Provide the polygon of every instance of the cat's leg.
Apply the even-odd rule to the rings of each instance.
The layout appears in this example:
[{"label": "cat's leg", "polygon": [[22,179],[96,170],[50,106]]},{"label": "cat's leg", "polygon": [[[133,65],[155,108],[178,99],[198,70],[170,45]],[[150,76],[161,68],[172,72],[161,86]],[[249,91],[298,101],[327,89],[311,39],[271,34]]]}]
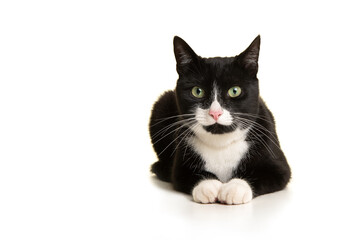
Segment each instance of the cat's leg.
[{"label": "cat's leg", "polygon": [[219,191],[222,185],[222,184],[219,180],[215,179],[204,179],[206,180],[202,180],[193,188],[192,193],[193,198],[195,202],[202,203],[215,203],[218,199]]},{"label": "cat's leg", "polygon": [[221,203],[230,204],[242,204],[247,203],[251,201],[253,197],[253,193],[251,188],[248,182],[245,180],[238,178],[233,178],[228,182],[222,185],[219,191],[218,198],[218,199]]},{"label": "cat's leg", "polygon": [[[291,171],[289,165],[288,165],[284,156],[276,159],[269,157],[267,159],[257,160],[258,164],[254,164],[252,167],[252,171],[245,171],[241,174],[244,179],[249,179],[250,184],[253,191],[253,195],[254,197],[265,194],[274,192],[279,191],[285,188],[289,181],[291,176]],[[255,161],[258,159],[254,159],[254,163]]]},{"label": "cat's leg", "polygon": [[177,116],[178,114],[176,105],[175,94],[173,91],[166,91],[157,101],[154,105],[152,111],[150,119],[149,128],[152,144],[155,151],[158,157],[158,161],[154,163],[151,167],[151,171],[156,174],[160,180],[171,182],[171,174],[175,150],[175,130],[178,125],[177,124],[178,119]]},{"label": "cat's leg", "polygon": [[[218,199],[218,195],[220,188],[222,184],[213,173],[208,172],[203,169],[203,164],[198,155],[190,149],[186,149],[185,143],[178,148],[177,156],[175,160],[173,172],[173,183],[175,190],[183,192],[189,194],[191,194],[195,202],[202,203],[215,203]],[[186,151],[182,151],[185,147]]]},{"label": "cat's leg", "polygon": [[241,204],[249,202],[252,199],[257,196],[281,190],[286,186],[290,178],[291,173],[288,165],[286,162],[285,157],[280,155],[282,158],[273,159],[269,157],[268,159],[251,159],[249,164],[246,164],[240,166],[234,178],[227,183],[223,184],[219,192],[218,198],[220,202],[227,204]]}]

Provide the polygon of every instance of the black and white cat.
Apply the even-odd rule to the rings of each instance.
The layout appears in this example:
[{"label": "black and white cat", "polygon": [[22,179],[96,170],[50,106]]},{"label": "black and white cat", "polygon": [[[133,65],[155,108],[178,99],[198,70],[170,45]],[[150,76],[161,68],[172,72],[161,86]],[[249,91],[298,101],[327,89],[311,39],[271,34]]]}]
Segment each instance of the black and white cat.
[{"label": "black and white cat", "polygon": [[197,55],[184,40],[178,37],[174,37],[174,49],[179,77],[175,90],[165,92],[154,104],[149,126],[152,143],[159,160],[153,164],[151,170],[161,180],[171,182],[176,190],[192,194],[194,201],[201,203],[210,203],[219,202],[229,204],[239,204],[246,203],[257,196],[283,189],[289,181],[291,174],[290,168],[280,147],[272,114],[260,97],[257,77],[260,42],[259,35],[245,51],[236,57],[216,58],[203,58]]}]

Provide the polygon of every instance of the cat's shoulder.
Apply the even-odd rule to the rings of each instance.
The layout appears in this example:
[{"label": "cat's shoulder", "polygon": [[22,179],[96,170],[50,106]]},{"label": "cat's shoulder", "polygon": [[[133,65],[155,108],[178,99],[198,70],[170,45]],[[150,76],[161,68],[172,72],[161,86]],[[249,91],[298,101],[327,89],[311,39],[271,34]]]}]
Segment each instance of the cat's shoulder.
[{"label": "cat's shoulder", "polygon": [[176,100],[175,93],[173,90],[170,90],[166,91],[161,95],[160,96],[153,106],[153,111],[152,109],[153,114],[166,115],[173,114],[171,115],[176,115],[177,113]]}]

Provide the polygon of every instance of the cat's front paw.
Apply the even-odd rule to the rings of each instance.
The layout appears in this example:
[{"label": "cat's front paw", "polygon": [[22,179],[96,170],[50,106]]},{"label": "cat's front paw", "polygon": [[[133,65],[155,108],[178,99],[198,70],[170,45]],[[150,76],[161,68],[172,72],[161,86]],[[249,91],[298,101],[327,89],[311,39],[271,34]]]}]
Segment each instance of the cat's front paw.
[{"label": "cat's front paw", "polygon": [[220,181],[213,179],[211,180],[204,180],[195,186],[192,192],[192,195],[195,202],[202,203],[213,203],[217,201],[217,197],[222,184]]},{"label": "cat's front paw", "polygon": [[233,179],[227,183],[222,185],[219,192],[218,196],[218,200],[222,203],[229,204],[229,205],[234,204],[242,204],[250,202],[252,200],[253,196],[251,188],[248,183],[244,180],[240,179]]}]

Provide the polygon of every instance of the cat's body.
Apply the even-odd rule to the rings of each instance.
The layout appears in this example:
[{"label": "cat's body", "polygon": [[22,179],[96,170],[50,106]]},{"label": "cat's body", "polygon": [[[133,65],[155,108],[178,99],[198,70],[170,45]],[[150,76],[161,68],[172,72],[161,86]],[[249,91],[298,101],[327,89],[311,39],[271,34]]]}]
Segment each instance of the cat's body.
[{"label": "cat's body", "polygon": [[218,201],[229,204],[235,204],[246,203],[254,197],[283,189],[289,181],[291,173],[285,157],[280,147],[276,133],[273,116],[259,95],[257,73],[257,64],[260,42],[260,37],[256,38],[247,50],[235,57],[229,58],[201,58],[180,38],[174,37],[174,49],[179,77],[175,91],[165,92],[154,105],[150,121],[150,133],[153,145],[159,159],[152,167],[152,171],[162,180],[171,182],[176,190],[191,194],[196,202],[209,203]]}]

